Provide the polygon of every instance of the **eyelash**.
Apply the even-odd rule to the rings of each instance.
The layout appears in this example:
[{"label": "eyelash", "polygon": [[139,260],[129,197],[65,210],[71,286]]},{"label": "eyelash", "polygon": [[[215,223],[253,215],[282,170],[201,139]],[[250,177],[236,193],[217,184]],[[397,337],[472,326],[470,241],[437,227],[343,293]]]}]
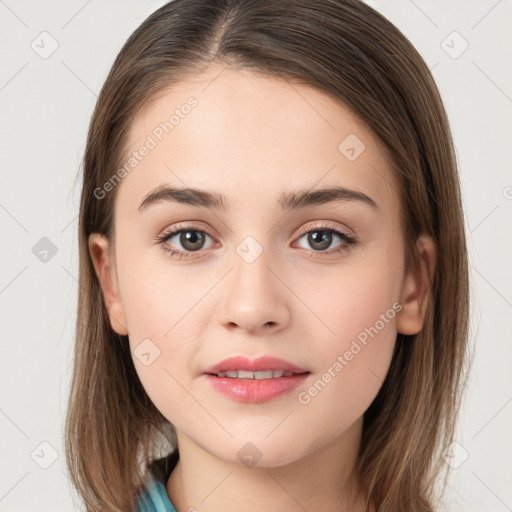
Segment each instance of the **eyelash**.
[{"label": "eyelash", "polygon": [[[334,225],[330,224],[326,224],[312,228],[304,227],[299,230],[299,235],[298,239],[311,232],[320,231],[329,233],[333,233],[341,238],[344,243],[341,247],[335,250],[327,251],[319,251],[309,250],[308,254],[314,257],[319,254],[333,254],[347,252],[358,244],[358,240],[354,237],[349,235]],[[206,230],[200,229],[196,229],[196,226],[184,226],[180,224],[162,233],[155,238],[155,243],[160,244],[163,250],[170,254],[170,256],[177,256],[181,259],[188,259],[190,255],[201,251],[184,251],[177,249],[171,249],[164,244],[175,235],[183,232],[190,231],[202,233],[214,238],[213,235]]]}]

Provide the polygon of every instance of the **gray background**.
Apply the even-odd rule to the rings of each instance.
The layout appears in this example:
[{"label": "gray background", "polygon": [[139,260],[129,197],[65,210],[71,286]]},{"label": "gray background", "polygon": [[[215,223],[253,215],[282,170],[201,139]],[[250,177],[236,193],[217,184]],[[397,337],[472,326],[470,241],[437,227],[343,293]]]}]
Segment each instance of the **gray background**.
[{"label": "gray background", "polygon": [[[165,1],[135,0],[92,0],[44,1],[0,0],[0,141],[0,269],[0,378],[0,512],[37,510],[51,512],[78,510],[64,469],[63,426],[71,368],[77,289],[77,219],[80,185],[74,183],[84,149],[87,126],[101,86],[120,47],[135,28]],[[367,1],[397,25],[420,51],[434,74],[446,104],[456,144],[463,189],[470,254],[473,305],[471,335],[475,358],[471,381],[458,430],[458,443],[445,453],[454,469],[446,496],[449,511],[498,512],[512,510],[512,338],[512,174],[511,170],[512,104],[512,0],[433,1],[421,0],[371,0]]]}]

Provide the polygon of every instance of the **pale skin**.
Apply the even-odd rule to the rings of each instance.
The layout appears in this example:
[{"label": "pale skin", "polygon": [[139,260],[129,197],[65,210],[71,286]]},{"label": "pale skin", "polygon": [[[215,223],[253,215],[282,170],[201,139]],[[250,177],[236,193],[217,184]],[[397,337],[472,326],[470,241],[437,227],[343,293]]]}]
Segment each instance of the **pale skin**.
[{"label": "pale skin", "polygon": [[[134,364],[144,388],[159,410],[176,427],[181,458],[166,484],[169,497],[179,512],[195,507],[198,511],[267,511],[362,510],[360,503],[349,507],[356,481],[353,470],[360,441],[363,415],[379,391],[390,364],[397,333],[413,334],[422,330],[428,298],[426,268],[432,276],[435,269],[435,246],[430,236],[422,235],[416,242],[424,261],[423,272],[405,268],[397,186],[381,146],[366,126],[344,106],[315,89],[250,72],[215,66],[159,95],[132,123],[128,151],[139,149],[153,129],[192,96],[199,102],[118,185],[115,207],[115,242],[93,233],[89,240],[90,253],[101,285],[113,330],[128,337],[132,353],[142,341],[149,338],[161,353],[148,367],[134,356]],[[360,332],[376,323],[397,302],[401,308],[351,361],[307,404],[300,404],[296,390],[263,403],[239,403],[209,387],[202,370],[232,355],[275,355],[311,372],[301,390],[308,390],[346,350]],[[139,206],[148,192],[162,184],[222,193],[230,207],[228,211],[163,201],[139,211]],[[283,193],[323,189],[336,186],[367,194],[377,206],[353,199],[310,206],[284,213],[277,202]],[[164,243],[167,247],[190,253],[187,260],[172,256],[153,240],[164,231],[180,224],[187,231],[203,233],[205,243],[196,250],[186,250],[178,233]],[[311,244],[307,234],[328,226],[355,234],[359,243],[352,247],[334,233],[325,249]],[[338,146],[351,133],[365,144],[365,150],[351,162]],[[250,235],[263,250],[255,260],[248,264],[235,249]],[[252,468],[243,465],[236,453],[250,441],[262,455]]]}]

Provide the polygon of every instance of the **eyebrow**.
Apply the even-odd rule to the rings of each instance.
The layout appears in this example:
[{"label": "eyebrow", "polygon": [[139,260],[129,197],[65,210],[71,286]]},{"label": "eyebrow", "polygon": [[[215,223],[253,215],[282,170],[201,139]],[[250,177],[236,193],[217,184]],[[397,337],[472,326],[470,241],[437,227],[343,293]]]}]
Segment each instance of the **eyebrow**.
[{"label": "eyebrow", "polygon": [[[146,194],[138,209],[141,212],[156,204],[164,202],[172,202],[218,210],[229,211],[224,194],[193,188],[185,188],[173,187],[164,184],[157,187]],[[333,187],[310,191],[284,192],[278,201],[283,211],[302,209],[309,206],[326,204],[334,202],[359,201],[378,210],[378,205],[371,197],[361,192],[342,187]]]}]

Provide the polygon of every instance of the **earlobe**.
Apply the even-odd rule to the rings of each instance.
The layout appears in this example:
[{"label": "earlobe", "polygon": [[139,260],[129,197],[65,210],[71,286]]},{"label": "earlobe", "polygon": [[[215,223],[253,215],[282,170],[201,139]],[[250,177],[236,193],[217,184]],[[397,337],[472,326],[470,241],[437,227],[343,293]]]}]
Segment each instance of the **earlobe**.
[{"label": "earlobe", "polygon": [[428,304],[431,299],[431,283],[433,280],[436,263],[436,248],[433,239],[428,235],[423,234],[418,239],[416,244],[420,258],[420,266],[411,265],[404,280],[400,301],[402,308],[397,316],[397,331],[402,334],[407,335],[417,334],[422,329],[425,319],[426,312]]},{"label": "earlobe", "polygon": [[109,316],[112,329],[120,335],[128,335],[127,324],[116,280],[115,273],[111,264],[109,252],[109,242],[106,237],[98,233],[92,233],[89,237],[88,243],[89,251],[92,261],[102,292],[106,308]]}]

